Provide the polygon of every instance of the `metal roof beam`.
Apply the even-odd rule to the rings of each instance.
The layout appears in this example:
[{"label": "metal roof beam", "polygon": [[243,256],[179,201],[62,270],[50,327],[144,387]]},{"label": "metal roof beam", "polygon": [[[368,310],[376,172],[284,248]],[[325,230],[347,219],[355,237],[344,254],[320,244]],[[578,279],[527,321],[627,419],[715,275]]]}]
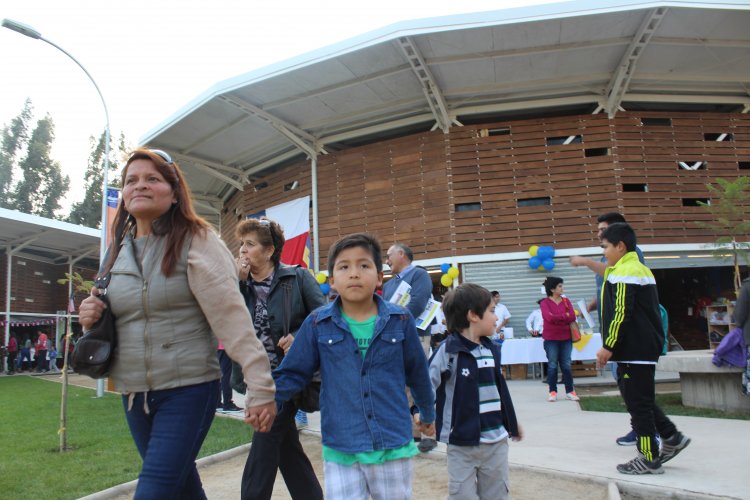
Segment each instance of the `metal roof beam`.
[{"label": "metal roof beam", "polygon": [[360,128],[320,138],[321,143],[326,144],[334,143],[366,135],[401,127],[428,122],[434,119],[434,115],[430,114],[422,114],[414,116],[381,123],[376,125]]},{"label": "metal roof beam", "polygon": [[615,70],[606,92],[608,97],[605,108],[610,118],[614,117],[622,100],[623,95],[627,92],[628,86],[633,75],[638,61],[652,37],[658,28],[668,9],[666,8],[657,8],[648,11],[644,20],[630,44],[626,50],[620,62]]},{"label": "metal roof beam", "polygon": [[191,152],[197,148],[207,143],[225,132],[230,129],[243,123],[251,118],[250,116],[244,116],[236,120],[221,127],[212,133],[192,143],[180,151],[183,154],[187,154]]},{"label": "metal roof beam", "polygon": [[248,165],[248,167],[245,171],[245,174],[249,177],[253,175],[258,172],[260,172],[269,167],[277,164],[292,158],[300,154],[298,150],[294,149],[282,154],[277,155],[270,159],[258,164],[254,165]]},{"label": "metal roof beam", "polygon": [[740,106],[750,106],[750,97],[746,96],[729,96],[709,95],[699,94],[701,95],[659,94],[653,94],[634,93],[624,95],[624,102],[658,102],[681,103],[716,104],[734,104]]},{"label": "metal roof beam", "polygon": [[242,111],[259,119],[267,124],[289,139],[295,145],[309,155],[314,156],[321,152],[314,149],[315,138],[306,131],[248,102],[236,97],[224,95],[218,97],[223,101],[237,108]]},{"label": "metal roof beam", "polygon": [[221,211],[221,210],[207,203],[201,202],[203,201],[193,200],[193,204],[197,207],[201,208],[211,213],[216,215],[220,215]]},{"label": "metal roof beam", "polygon": [[173,156],[177,161],[186,161],[192,163],[198,163],[209,166],[217,170],[233,175],[238,175],[242,176],[244,172],[239,168],[226,165],[225,164],[203,159],[195,156],[178,153],[173,154]]},{"label": "metal roof beam", "polygon": [[[207,174],[235,187],[239,190],[244,190],[244,185],[242,182],[235,179],[218,171],[208,163],[196,160],[190,160],[189,163],[195,168]],[[247,182],[247,178],[243,178],[244,181]]]},{"label": "metal roof beam", "polygon": [[603,104],[602,96],[592,95],[590,96],[572,96],[559,98],[531,100],[472,106],[457,108],[453,110],[456,116],[463,116],[477,114],[520,110],[525,109],[531,109],[560,106],[582,104]]},{"label": "metal roof beam", "polygon": [[426,99],[438,126],[445,134],[449,131],[451,124],[451,120],[448,112],[447,105],[441,91],[420,52],[410,37],[399,37],[398,44],[412,68],[420,83]]}]

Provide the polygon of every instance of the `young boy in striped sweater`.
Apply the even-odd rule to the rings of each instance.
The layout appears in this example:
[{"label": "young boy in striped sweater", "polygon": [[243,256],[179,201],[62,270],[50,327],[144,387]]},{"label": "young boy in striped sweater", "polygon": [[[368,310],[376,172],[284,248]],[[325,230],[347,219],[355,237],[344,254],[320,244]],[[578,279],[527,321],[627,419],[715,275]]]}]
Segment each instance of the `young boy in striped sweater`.
[{"label": "young boy in striped sweater", "polygon": [[446,295],[442,305],[450,334],[433,355],[430,364],[430,377],[436,392],[436,434],[438,440],[447,444],[447,453],[449,480],[449,498],[507,499],[509,495],[508,438],[519,441],[524,437],[521,427],[517,422],[508,388],[500,369],[500,347],[490,340],[495,331],[496,317],[491,292],[480,286],[468,283],[461,285]]}]

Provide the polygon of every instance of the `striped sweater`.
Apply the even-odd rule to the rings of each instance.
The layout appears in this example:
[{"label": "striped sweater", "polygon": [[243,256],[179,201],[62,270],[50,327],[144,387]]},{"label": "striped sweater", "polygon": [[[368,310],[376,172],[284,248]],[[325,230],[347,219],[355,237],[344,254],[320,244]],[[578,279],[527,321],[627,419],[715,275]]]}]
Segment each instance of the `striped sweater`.
[{"label": "striped sweater", "polygon": [[482,443],[498,442],[509,435],[514,436],[518,435],[518,431],[515,413],[508,389],[499,367],[499,347],[488,339],[483,337],[481,344],[476,344],[454,332],[444,341],[433,355],[430,362],[430,377],[436,392],[436,423],[437,439],[442,442],[464,446],[476,446]]}]

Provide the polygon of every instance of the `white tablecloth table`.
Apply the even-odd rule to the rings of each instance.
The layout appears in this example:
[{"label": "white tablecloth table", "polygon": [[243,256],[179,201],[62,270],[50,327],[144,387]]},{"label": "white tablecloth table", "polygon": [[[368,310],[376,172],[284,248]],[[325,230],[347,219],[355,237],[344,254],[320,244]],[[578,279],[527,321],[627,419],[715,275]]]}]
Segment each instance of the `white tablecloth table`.
[{"label": "white tablecloth table", "polygon": [[[509,339],[504,341],[502,347],[501,363],[504,365],[515,364],[520,364],[543,363],[547,362],[546,354],[543,347],[543,340],[540,336],[536,338],[527,338]],[[580,351],[575,344],[573,345],[571,359],[575,361],[582,360],[592,360],[596,359],[596,353],[602,346],[601,334],[594,333],[588,343]]]}]

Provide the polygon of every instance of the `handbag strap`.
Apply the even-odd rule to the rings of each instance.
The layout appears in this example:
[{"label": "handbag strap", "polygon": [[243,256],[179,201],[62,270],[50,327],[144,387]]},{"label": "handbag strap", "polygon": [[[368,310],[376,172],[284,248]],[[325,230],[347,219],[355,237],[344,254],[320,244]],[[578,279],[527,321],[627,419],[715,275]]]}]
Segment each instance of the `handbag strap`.
[{"label": "handbag strap", "polygon": [[103,258],[97,275],[94,281],[94,286],[103,292],[102,295],[106,295],[106,290],[108,286],[111,279],[111,270],[106,273],[107,274],[101,275],[109,259],[111,249],[110,245],[106,250]]},{"label": "handbag strap", "polygon": [[284,280],[280,285],[283,291],[283,313],[282,321],[284,332],[284,336],[286,336],[290,333],[291,309],[291,280]]}]

